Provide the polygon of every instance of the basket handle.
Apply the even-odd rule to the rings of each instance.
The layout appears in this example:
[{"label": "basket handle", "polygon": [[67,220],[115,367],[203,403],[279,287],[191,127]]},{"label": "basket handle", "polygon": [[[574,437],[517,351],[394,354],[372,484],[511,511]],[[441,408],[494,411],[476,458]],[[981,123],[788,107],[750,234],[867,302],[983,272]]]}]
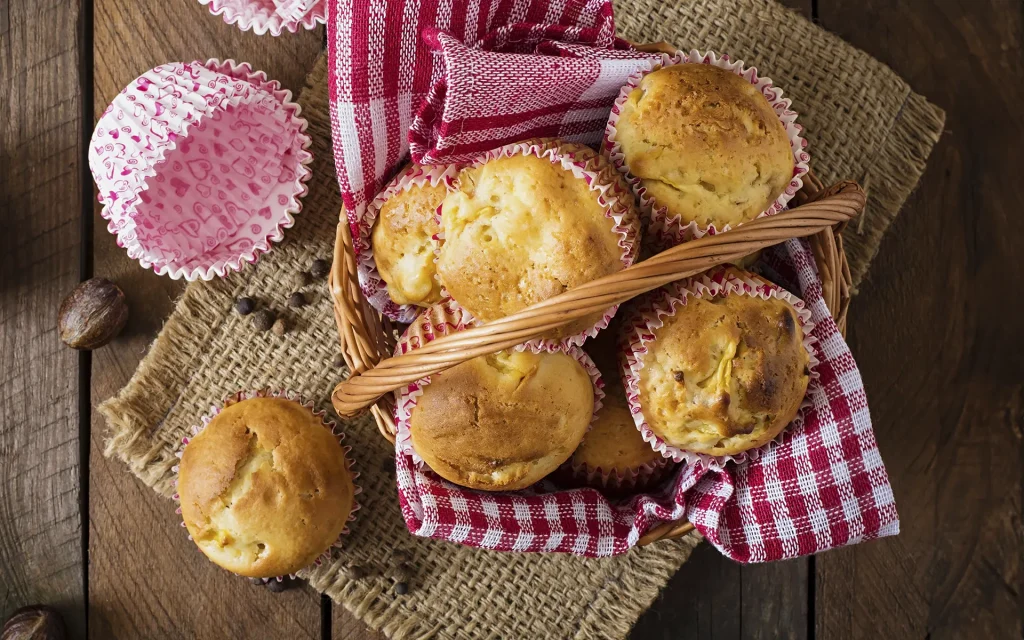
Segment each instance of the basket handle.
[{"label": "basket handle", "polygon": [[[850,301],[852,281],[840,234],[847,221],[863,210],[866,196],[857,184],[844,182],[825,189],[813,173],[804,176],[804,186],[794,200],[799,206],[788,212],[749,223],[735,230],[676,247],[620,273],[657,260],[678,266],[690,260],[707,264],[696,272],[731,259],[739,249],[753,251],[789,238],[808,235],[823,285],[823,297],[841,332],[845,335],[847,313]],[[360,290],[349,223],[343,207],[339,221],[329,285],[343,354],[351,373],[350,382],[389,358],[396,344],[390,322],[370,306]],[[346,383],[340,383],[332,395],[332,400],[339,415],[352,415],[380,396],[370,409],[382,435],[393,443],[395,439],[393,396],[388,392],[404,384],[384,384],[384,391],[367,396],[363,389],[354,404],[348,397]],[[636,543],[642,546],[661,540],[681,537],[694,529],[694,524],[683,519],[653,526]],[[447,356],[451,362],[439,371],[471,357],[456,347]],[[557,298],[515,314],[529,318],[535,308],[557,306]],[[683,271],[673,273],[669,281],[693,274]],[[562,322],[569,322],[576,316],[562,315]]]},{"label": "basket handle", "polygon": [[[357,322],[381,318],[368,305],[353,280],[343,273],[331,282],[332,296],[353,295],[361,302],[354,308],[348,305],[336,310],[344,350],[353,375],[336,387],[332,395],[333,406],[341,417],[352,417],[361,413],[386,394],[424,377],[438,373],[467,360],[513,347],[582,317],[599,312],[663,285],[704,271],[718,264],[735,260],[761,249],[792,238],[810,236],[850,220],[860,212],[865,202],[864,192],[855,183],[847,182],[830,189],[832,194],[773,216],[757,219],[732,230],[679,245],[621,271],[581,285],[501,319],[436,339],[411,352],[388,358],[392,342],[379,328],[370,337],[355,330]],[[339,239],[345,254],[342,258],[354,266],[354,258],[349,256],[351,244]],[[840,266],[823,258],[825,268],[835,271]]]}]

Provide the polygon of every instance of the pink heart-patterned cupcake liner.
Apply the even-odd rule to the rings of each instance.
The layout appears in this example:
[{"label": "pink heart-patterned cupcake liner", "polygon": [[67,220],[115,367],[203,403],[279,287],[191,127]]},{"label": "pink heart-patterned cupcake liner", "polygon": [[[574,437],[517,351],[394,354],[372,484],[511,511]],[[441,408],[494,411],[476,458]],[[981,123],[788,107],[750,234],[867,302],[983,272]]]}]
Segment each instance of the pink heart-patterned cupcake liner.
[{"label": "pink heart-patterned cupcake liner", "polygon": [[300,117],[301,108],[291,100],[291,93],[246,63],[211,59],[206,62],[170,63],[156,67],[136,79],[117,96],[98,121],[89,147],[89,161],[109,230],[132,259],[160,274],[191,281],[222,276],[258,259],[294,224],[294,215],[301,211],[300,198],[306,194],[312,158],[306,120]]},{"label": "pink heart-patterned cupcake liner", "polygon": [[327,5],[326,0],[199,0],[200,3],[207,6],[212,14],[223,18],[225,23],[237,25],[243,31],[253,30],[258,36],[268,32],[275,37],[286,31],[296,33],[300,27],[311,30],[318,25],[326,23]]}]

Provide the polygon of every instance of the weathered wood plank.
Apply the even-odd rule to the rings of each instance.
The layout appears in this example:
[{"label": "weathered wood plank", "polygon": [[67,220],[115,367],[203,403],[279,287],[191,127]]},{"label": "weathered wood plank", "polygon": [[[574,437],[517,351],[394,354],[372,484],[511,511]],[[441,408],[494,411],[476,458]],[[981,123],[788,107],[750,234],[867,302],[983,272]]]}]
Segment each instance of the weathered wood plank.
[{"label": "weathered wood plank", "polygon": [[1023,139],[1024,64],[1020,50],[1024,29],[1020,3],[1010,0],[963,3],[921,0],[850,2],[819,0],[821,24],[892,66],[916,89],[947,110],[947,132],[932,155],[924,179],[894,225],[850,313],[851,345],[864,375],[880,448],[889,470],[902,523],[901,536],[823,555],[816,560],[816,625],[818,637],[1020,638],[1022,634],[1022,427],[1024,416],[1020,288],[1024,283],[1024,263],[1018,253],[1024,225],[1019,209],[1024,197],[1024,153],[1015,141]]},{"label": "weathered wood plank", "polygon": [[55,605],[76,637],[85,633],[79,491],[78,354],[62,345],[56,331],[58,305],[79,280],[80,220],[82,205],[80,174],[80,86],[78,41],[76,35],[79,5],[65,0],[0,0],[0,149],[0,216],[4,231],[0,236],[0,521],[0,613],[4,618],[18,607],[38,602]]},{"label": "weathered wood plank", "polygon": [[[97,414],[93,421],[90,502],[90,630],[95,638],[172,637],[206,638],[239,637],[320,638],[320,595],[305,587],[277,595],[213,566],[192,546],[174,513],[174,505],[136,481],[122,464],[102,457],[105,425]],[[114,0],[95,0],[95,108],[98,115],[117,92],[141,73],[163,62],[221,57],[247,61],[296,92],[321,48],[322,30],[284,35],[278,38],[242,32],[213,16],[200,3],[139,0],[128,5]],[[183,284],[159,277],[130,261],[106,231],[97,209],[95,237],[95,272],[118,281],[127,294],[132,315],[124,336],[94,355],[91,392],[96,403],[112,395],[126,383],[172,307]]]},{"label": "weathered wood plank", "polygon": [[669,583],[665,590],[649,611],[640,618],[630,637],[635,640],[665,640],[727,638],[806,638],[808,629],[807,592],[807,559],[761,565],[740,565],[727,560],[709,544],[702,544]]}]

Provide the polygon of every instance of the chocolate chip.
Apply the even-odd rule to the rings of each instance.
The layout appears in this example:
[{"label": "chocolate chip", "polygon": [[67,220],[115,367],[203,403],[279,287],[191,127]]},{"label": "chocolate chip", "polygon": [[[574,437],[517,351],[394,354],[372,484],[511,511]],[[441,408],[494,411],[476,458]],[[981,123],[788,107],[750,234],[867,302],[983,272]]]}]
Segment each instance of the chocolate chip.
[{"label": "chocolate chip", "polygon": [[255,310],[256,303],[251,297],[241,297],[236,300],[235,307],[238,314],[244,316],[248,315]]},{"label": "chocolate chip", "polygon": [[675,381],[679,382],[683,382],[684,380],[684,372],[680,371],[675,371],[673,374]]},{"label": "chocolate chip", "polygon": [[306,306],[307,302],[305,295],[302,293],[297,291],[292,293],[288,299],[288,306],[295,308]]},{"label": "chocolate chip", "polygon": [[792,313],[788,309],[784,309],[779,320],[779,328],[787,335],[795,335],[795,320]]},{"label": "chocolate chip", "polygon": [[394,590],[395,594],[400,595],[406,595],[409,590],[408,584],[405,582],[399,582],[395,584]]},{"label": "chocolate chip", "polygon": [[334,356],[333,363],[334,366],[339,368],[344,366],[346,363],[344,357],[340,352]]},{"label": "chocolate chip", "polygon": [[367,570],[363,567],[359,565],[354,565],[346,569],[346,576],[351,580],[359,580],[365,578],[368,574]]},{"label": "chocolate chip", "polygon": [[310,269],[310,273],[315,279],[320,279],[327,276],[330,270],[330,264],[328,261],[321,259],[317,259],[312,262]]},{"label": "chocolate chip", "polygon": [[263,309],[254,313],[252,317],[252,323],[255,328],[260,331],[269,331],[275,322],[275,316],[271,311]]},{"label": "chocolate chip", "polygon": [[272,324],[272,330],[275,335],[281,336],[285,334],[288,328],[286,323],[283,318],[279,318]]}]

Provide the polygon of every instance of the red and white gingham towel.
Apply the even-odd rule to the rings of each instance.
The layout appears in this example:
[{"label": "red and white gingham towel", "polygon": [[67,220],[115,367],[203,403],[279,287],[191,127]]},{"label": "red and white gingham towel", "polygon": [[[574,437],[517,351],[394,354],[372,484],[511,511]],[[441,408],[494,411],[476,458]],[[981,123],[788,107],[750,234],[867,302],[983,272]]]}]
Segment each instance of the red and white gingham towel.
[{"label": "red and white gingham towel", "polygon": [[[609,0],[332,0],[329,17],[330,95],[336,166],[347,210],[353,222],[407,155],[410,136],[423,159],[451,161],[522,136],[545,134],[595,141],[607,112],[598,98],[621,85],[618,76],[630,65],[646,64],[646,58],[624,50],[615,39]],[[595,490],[490,494],[462,489],[414,467],[410,457],[397,456],[399,494],[407,527],[415,534],[496,550],[569,552],[587,556],[607,556],[627,551],[652,525],[686,516],[724,554],[743,563],[795,557],[899,532],[892,492],[874,440],[863,387],[855,362],[821,298],[821,286],[810,250],[803,241],[793,240],[767,253],[777,281],[804,299],[811,312],[819,348],[819,377],[808,390],[812,401],[802,427],[791,430],[782,443],[751,462],[716,472],[686,466],[661,493],[636,497],[625,504],[611,504]]]}]

